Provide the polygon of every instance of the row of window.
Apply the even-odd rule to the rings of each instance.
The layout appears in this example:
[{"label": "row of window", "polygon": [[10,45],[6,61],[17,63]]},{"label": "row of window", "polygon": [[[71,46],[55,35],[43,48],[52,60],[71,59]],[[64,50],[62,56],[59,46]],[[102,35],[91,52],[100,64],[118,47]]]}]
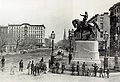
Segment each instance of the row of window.
[{"label": "row of window", "polygon": [[[28,28],[28,29],[32,31],[38,31],[36,30],[40,31],[38,30],[43,31],[44,31],[43,27],[33,27],[35,28],[32,27]],[[9,31],[11,29],[12,30],[16,30],[14,31],[19,30],[25,30],[20,28],[20,27],[9,27]]]},{"label": "row of window", "polygon": [[29,37],[30,37],[33,38],[31,37],[36,38],[43,38],[43,36],[41,35],[29,35]]}]

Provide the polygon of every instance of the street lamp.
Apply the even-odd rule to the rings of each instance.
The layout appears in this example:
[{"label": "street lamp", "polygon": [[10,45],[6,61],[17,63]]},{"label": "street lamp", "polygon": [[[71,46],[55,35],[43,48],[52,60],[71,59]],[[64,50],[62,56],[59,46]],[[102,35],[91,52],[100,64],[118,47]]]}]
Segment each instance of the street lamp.
[{"label": "street lamp", "polygon": [[71,46],[72,42],[71,44],[72,40],[72,34],[69,28],[69,44],[70,42],[69,49],[69,65],[70,63],[72,58],[72,54],[71,52],[72,50],[71,48],[72,44]]},{"label": "street lamp", "polygon": [[107,43],[109,35],[106,30],[104,35],[105,45],[105,51],[104,64],[104,70],[106,70],[108,66],[108,62],[107,51]]},{"label": "street lamp", "polygon": [[115,58],[114,56],[115,62],[115,67],[114,65],[115,70],[119,70],[118,59],[118,34],[116,32],[115,36],[115,40],[116,46],[115,51],[116,49],[115,54]]},{"label": "street lamp", "polygon": [[52,48],[51,61],[52,66],[54,62],[54,44],[55,34],[53,30],[51,34],[52,44]]}]

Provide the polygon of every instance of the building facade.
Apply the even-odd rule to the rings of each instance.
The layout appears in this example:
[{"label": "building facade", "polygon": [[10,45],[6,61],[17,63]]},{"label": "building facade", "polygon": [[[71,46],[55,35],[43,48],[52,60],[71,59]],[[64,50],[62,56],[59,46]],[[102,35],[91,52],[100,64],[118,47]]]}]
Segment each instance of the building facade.
[{"label": "building facade", "polygon": [[[97,41],[99,42],[99,49],[100,51],[105,49],[105,47],[104,34],[106,30],[110,37],[110,20],[109,13],[108,12],[104,12],[104,14],[99,14],[101,15],[97,14],[94,16],[89,20],[88,21],[89,23],[96,22],[97,23],[99,27],[101,32],[100,32],[97,30],[95,30],[95,32],[96,36],[95,36]],[[107,47],[108,48],[110,48],[110,38],[108,38]],[[102,53],[101,54],[102,56]],[[103,53],[103,55],[104,55],[104,54]]]},{"label": "building facade", "polygon": [[115,4],[111,7],[110,6],[109,12],[110,10],[110,48],[111,56],[114,56],[115,54],[116,48],[115,44],[116,46],[115,39],[115,34],[119,35],[118,36],[118,46],[117,44],[118,48],[119,53],[118,51],[119,54],[120,50],[119,52],[120,47],[119,49],[120,45],[120,2],[119,2]]},{"label": "building facade", "polygon": [[45,26],[43,25],[31,25],[27,23],[22,23],[24,24],[12,24],[8,25],[8,28],[9,40],[7,48],[7,51],[10,52],[14,50],[16,46],[14,45],[17,45],[17,41],[21,41],[27,39],[32,40],[33,38],[36,42],[37,40],[37,45],[35,46],[41,47],[42,47],[42,46],[45,42]]},{"label": "building facade", "polygon": [[8,39],[6,38],[8,38],[7,34],[8,36],[8,27],[6,26],[0,26],[0,52],[6,52],[6,47]]}]

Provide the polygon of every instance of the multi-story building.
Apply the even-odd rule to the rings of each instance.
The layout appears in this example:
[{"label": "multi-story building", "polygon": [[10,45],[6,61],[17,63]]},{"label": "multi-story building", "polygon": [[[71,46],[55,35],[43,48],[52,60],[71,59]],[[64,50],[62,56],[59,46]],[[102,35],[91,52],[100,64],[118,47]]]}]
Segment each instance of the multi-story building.
[{"label": "multi-story building", "polygon": [[5,34],[7,35],[8,31],[8,26],[0,26],[0,33]]},{"label": "multi-story building", "polygon": [[[39,47],[43,45],[45,42],[45,26],[43,25],[31,25],[27,23],[22,23],[24,24],[12,24],[8,25],[8,34],[10,35],[9,38],[10,39],[8,43],[8,47],[12,47],[7,49],[9,49],[8,51],[12,51],[10,49],[11,49],[14,50],[16,43],[17,45],[16,41],[19,41],[27,39],[35,39],[36,40],[38,44],[35,46],[39,46]],[[9,46],[11,45],[14,47]]]},{"label": "multi-story building", "polygon": [[0,52],[6,52],[6,46],[8,39],[6,38],[8,38],[7,34],[8,36],[8,27],[6,26],[0,26]]},{"label": "multi-story building", "polygon": [[[99,27],[101,32],[100,32],[96,30],[95,29],[96,39],[99,43],[99,50],[101,50],[105,48],[104,39],[104,34],[106,30],[107,32],[110,36],[110,20],[109,13],[108,12],[104,12],[104,14],[99,14],[101,15],[97,14],[94,16],[89,20],[88,21],[89,23],[96,22],[97,23]],[[107,44],[108,44],[107,46],[109,49],[110,45],[110,38],[108,38],[108,40]]]},{"label": "multi-story building", "polygon": [[[119,35],[118,36],[118,40],[119,42],[120,40],[120,2],[119,2],[115,4],[111,7],[110,6],[109,12],[110,10],[110,46],[111,56],[114,56],[115,54],[116,48],[115,44],[116,46],[115,39],[115,34]],[[120,46],[118,41],[118,47]]]}]

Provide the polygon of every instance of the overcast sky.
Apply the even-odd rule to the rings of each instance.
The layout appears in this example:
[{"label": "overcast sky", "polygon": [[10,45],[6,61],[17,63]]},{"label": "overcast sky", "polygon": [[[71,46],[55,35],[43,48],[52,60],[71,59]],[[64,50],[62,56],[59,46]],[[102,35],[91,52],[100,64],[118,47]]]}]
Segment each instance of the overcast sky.
[{"label": "overcast sky", "polygon": [[36,24],[44,24],[46,28],[46,37],[48,37],[50,35],[52,30],[54,30],[56,34],[56,38],[55,40],[56,42],[62,39],[63,39],[63,32],[65,27],[67,31],[69,28],[73,28],[71,21],[76,18],[82,19],[79,14],[84,14],[85,11],[88,11],[89,17],[89,18],[95,15],[96,14],[101,14],[105,12],[109,12],[109,8],[114,4],[120,1],[118,0],[0,0],[0,25],[17,24],[25,23]]}]

